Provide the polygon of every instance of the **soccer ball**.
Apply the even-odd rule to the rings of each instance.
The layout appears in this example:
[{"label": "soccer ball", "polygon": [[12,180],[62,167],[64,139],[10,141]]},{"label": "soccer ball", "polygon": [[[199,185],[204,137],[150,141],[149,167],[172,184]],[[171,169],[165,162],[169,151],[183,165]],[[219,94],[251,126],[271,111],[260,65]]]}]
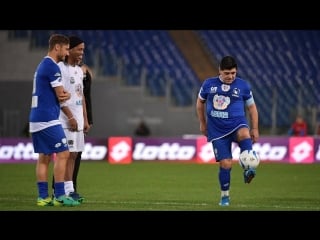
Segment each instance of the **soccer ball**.
[{"label": "soccer ball", "polygon": [[242,168],[245,169],[253,168],[257,168],[260,162],[260,159],[256,152],[257,151],[251,150],[244,150],[244,151],[240,153],[239,159],[239,163]]}]

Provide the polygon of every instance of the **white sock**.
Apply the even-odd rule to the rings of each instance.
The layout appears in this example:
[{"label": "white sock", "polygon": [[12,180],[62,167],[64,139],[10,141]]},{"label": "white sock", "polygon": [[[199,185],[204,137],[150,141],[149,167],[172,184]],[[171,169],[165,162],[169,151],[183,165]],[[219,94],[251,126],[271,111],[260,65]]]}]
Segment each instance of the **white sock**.
[{"label": "white sock", "polygon": [[74,191],[73,181],[65,181],[64,184],[65,194],[68,196],[71,192],[75,192]]},{"label": "white sock", "polygon": [[229,190],[225,191],[221,191],[221,197],[225,196],[229,196]]}]

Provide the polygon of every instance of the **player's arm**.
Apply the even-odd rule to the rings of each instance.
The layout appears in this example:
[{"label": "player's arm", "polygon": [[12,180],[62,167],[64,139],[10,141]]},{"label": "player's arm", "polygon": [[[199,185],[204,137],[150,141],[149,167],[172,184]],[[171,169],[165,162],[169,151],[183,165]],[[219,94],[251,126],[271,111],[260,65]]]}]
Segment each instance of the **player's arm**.
[{"label": "player's arm", "polygon": [[62,103],[60,102],[64,102],[69,99],[70,99],[71,95],[69,92],[65,91],[64,87],[62,86],[58,86],[54,88],[55,92],[59,102]]},{"label": "player's arm", "polygon": [[61,104],[60,107],[62,111],[66,116],[68,120],[69,129],[72,131],[77,131],[78,129],[78,124],[76,119],[75,119],[73,114],[69,107],[65,104]]},{"label": "player's arm", "polygon": [[258,141],[259,136],[258,121],[258,113],[257,108],[255,103],[248,105],[247,108],[249,115],[251,129],[250,127],[250,133],[252,140],[254,143]]},{"label": "player's arm", "polygon": [[85,65],[85,68],[89,73],[91,77],[92,80],[94,78],[93,73],[93,72],[89,66],[87,65]]},{"label": "player's arm", "polygon": [[198,97],[197,99],[196,106],[196,110],[199,122],[200,122],[200,131],[203,135],[207,136],[207,128],[205,112],[205,100],[203,100]]},{"label": "player's arm", "polygon": [[87,134],[89,132],[90,128],[89,121],[88,123],[87,111],[85,97],[83,93],[82,96],[82,100],[83,110],[84,126],[84,133]]}]

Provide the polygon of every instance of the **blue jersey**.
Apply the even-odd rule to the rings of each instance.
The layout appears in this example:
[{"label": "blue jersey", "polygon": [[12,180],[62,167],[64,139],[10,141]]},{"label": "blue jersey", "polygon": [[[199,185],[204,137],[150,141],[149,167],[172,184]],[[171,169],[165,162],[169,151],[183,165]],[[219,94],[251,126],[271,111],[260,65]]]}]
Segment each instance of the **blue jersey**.
[{"label": "blue jersey", "polygon": [[199,92],[198,97],[202,100],[206,101],[207,128],[208,132],[208,141],[219,139],[230,134],[240,127],[243,126],[249,127],[247,121],[245,114],[245,107],[255,103],[254,101],[250,85],[244,80],[238,77],[230,84],[224,84],[219,77],[212,77],[214,78],[209,78],[204,81]]},{"label": "blue jersey", "polygon": [[29,117],[30,127],[30,132],[35,132],[54,125],[61,124],[59,120],[60,108],[60,104],[56,95],[54,88],[62,85],[61,78],[61,73],[60,69],[55,61],[51,58],[47,56],[42,60],[38,66],[34,75],[31,109]]}]

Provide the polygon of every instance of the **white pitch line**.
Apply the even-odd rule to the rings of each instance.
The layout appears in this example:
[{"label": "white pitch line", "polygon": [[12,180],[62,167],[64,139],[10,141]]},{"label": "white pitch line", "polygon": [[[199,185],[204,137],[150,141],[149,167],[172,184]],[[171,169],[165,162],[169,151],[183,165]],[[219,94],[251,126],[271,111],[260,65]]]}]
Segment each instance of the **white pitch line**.
[{"label": "white pitch line", "polygon": [[[141,201],[122,201],[108,200],[104,201],[86,200],[85,203],[101,204],[128,205],[147,205],[151,206],[153,205],[158,206],[162,205],[163,206],[206,206],[215,205],[214,201],[209,203],[207,202],[198,203],[186,202],[165,202],[161,201],[157,202]],[[309,210],[316,210],[316,211],[320,210],[320,207],[296,206],[271,205],[255,205],[249,204],[251,205],[241,204],[230,204],[230,206],[228,207],[224,207],[223,209],[231,208],[232,209],[237,209],[237,208],[241,209],[243,208],[255,210],[259,209],[260,210],[270,210],[274,209],[277,210],[286,209]],[[1,197],[0,200],[0,207],[1,205],[1,201],[5,201],[26,202],[32,202],[36,201],[34,199],[18,198],[11,198]]]}]

